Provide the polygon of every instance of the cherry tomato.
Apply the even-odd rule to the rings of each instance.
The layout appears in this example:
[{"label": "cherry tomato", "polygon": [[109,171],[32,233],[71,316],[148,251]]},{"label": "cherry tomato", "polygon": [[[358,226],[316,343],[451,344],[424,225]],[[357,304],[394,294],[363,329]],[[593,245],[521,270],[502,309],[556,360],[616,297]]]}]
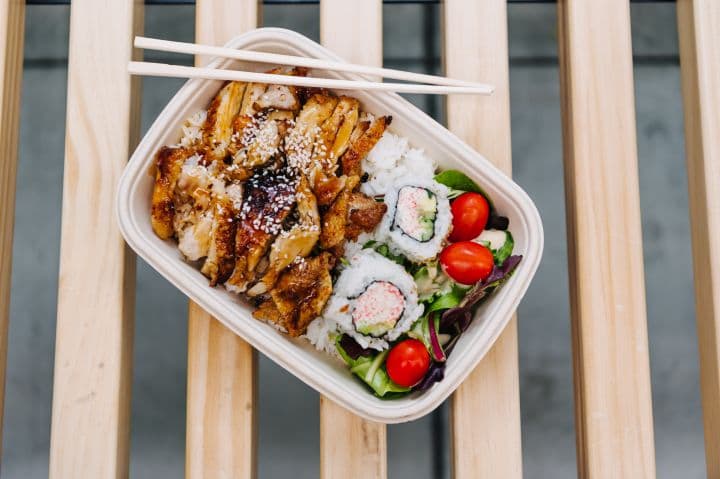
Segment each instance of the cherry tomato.
[{"label": "cherry tomato", "polygon": [[466,241],[476,238],[484,229],[487,223],[489,215],[489,205],[484,196],[478,193],[470,192],[466,192],[461,195],[452,202],[451,207],[453,228],[449,238],[451,242]]},{"label": "cherry tomato", "polygon": [[439,257],[440,262],[443,269],[448,276],[457,282],[466,285],[471,285],[488,277],[492,271],[494,262],[492,254],[489,249],[482,245],[471,241],[461,241],[447,246],[441,253]]},{"label": "cherry tomato", "polygon": [[430,357],[426,348],[423,343],[415,339],[406,339],[396,344],[389,352],[386,362],[386,370],[391,380],[397,384],[404,387],[411,387],[417,384],[422,380],[429,368],[430,364]]}]

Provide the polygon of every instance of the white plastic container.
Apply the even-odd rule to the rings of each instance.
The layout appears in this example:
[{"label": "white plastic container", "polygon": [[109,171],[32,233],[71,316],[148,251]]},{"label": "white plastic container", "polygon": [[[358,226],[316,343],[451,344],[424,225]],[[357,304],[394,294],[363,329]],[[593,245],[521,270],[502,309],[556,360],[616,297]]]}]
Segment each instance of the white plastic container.
[{"label": "white plastic container", "polygon": [[[153,233],[150,221],[150,202],[153,180],[148,173],[156,152],[161,146],[176,143],[180,136],[180,126],[191,114],[206,107],[222,85],[220,81],[189,80],[163,110],[136,149],[120,181],[117,202],[117,211],[120,228],[128,243],[143,259],[188,296],[264,354],[325,396],[364,418],[385,423],[398,423],[416,419],[432,411],[452,393],[484,356],[503,330],[524,294],[538,266],[543,248],[543,231],[538,211],[528,196],[521,188],[484,158],[427,115],[396,94],[355,91],[348,92],[361,101],[363,109],[379,115],[388,114],[393,116],[391,131],[408,138],[412,146],[422,148],[440,164],[441,169],[459,169],[475,179],[492,198],[499,212],[508,217],[516,245],[515,253],[524,257],[513,277],[477,311],[474,321],[458,342],[447,362],[444,380],[422,393],[414,393],[401,399],[384,400],[376,397],[339,361],[315,350],[311,344],[302,338],[294,339],[251,317],[252,307],[221,287],[211,288],[199,270],[183,261],[174,241],[163,241]],[[228,47],[337,60],[336,55],[304,36],[284,29],[263,28],[240,35],[228,43]],[[212,64],[216,67],[262,71],[263,67],[221,58]],[[360,75],[321,71],[322,76],[353,79]]]}]

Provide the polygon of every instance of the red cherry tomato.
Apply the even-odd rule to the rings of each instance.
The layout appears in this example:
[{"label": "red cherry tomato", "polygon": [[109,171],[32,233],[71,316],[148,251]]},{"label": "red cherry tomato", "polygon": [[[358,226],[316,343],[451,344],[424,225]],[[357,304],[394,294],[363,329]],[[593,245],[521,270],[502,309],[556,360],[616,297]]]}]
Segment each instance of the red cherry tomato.
[{"label": "red cherry tomato", "polygon": [[487,223],[489,215],[489,205],[484,196],[478,193],[470,192],[466,192],[461,195],[452,202],[451,207],[453,228],[449,238],[451,242],[465,241],[474,239],[483,231]]},{"label": "red cherry tomato", "polygon": [[430,357],[426,348],[423,343],[415,339],[406,339],[396,344],[389,352],[386,362],[386,370],[391,380],[397,384],[404,387],[411,387],[417,384],[422,380],[429,368],[430,364]]},{"label": "red cherry tomato", "polygon": [[448,276],[457,282],[466,285],[471,285],[488,277],[492,271],[494,262],[492,254],[489,249],[482,245],[471,241],[464,241],[448,245],[441,253],[439,257],[440,262],[443,269]]}]

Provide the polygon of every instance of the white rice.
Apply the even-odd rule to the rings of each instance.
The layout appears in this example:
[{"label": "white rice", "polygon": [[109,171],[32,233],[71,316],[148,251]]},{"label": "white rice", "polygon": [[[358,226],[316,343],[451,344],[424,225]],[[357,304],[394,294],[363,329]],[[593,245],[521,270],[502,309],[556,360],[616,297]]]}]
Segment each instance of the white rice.
[{"label": "white rice", "polygon": [[362,170],[369,175],[368,181],[362,184],[360,190],[370,196],[385,195],[396,180],[410,175],[420,178],[429,180],[433,178],[437,167],[436,163],[425,154],[423,150],[410,148],[406,139],[386,131],[375,146],[362,162]]},{"label": "white rice", "polygon": [[363,249],[363,245],[372,240],[376,240],[376,237],[374,233],[361,233],[358,237],[356,241],[347,241],[345,245],[345,258],[350,258],[360,253]]},{"label": "white rice", "polygon": [[333,356],[339,357],[335,344],[336,337],[339,333],[337,323],[330,319],[323,317],[319,317],[309,324],[304,337],[319,350],[327,353]]}]

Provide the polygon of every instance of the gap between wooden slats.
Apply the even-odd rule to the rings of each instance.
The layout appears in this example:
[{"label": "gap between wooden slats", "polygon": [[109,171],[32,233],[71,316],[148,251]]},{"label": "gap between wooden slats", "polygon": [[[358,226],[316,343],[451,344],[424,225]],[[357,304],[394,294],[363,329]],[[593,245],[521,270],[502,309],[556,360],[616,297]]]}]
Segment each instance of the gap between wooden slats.
[{"label": "gap between wooden slats", "polygon": [[[448,127],[507,174],[511,173],[511,150],[507,28],[507,8],[505,0],[447,0],[444,5],[444,55],[447,76],[490,83],[496,88],[492,97],[470,97],[450,96],[447,101]],[[454,477],[460,479],[482,477],[522,478],[522,469],[518,361],[517,323],[514,317],[494,346],[472,373],[461,385],[453,396],[451,406],[451,435],[452,465]]]},{"label": "gap between wooden slats", "polygon": [[574,367],[578,470],[580,477],[616,477],[655,478],[654,446],[646,316],[636,142],[629,2],[625,0],[586,1],[566,0],[558,3],[559,40],[569,266]]},{"label": "gap between wooden slats", "polygon": [[[256,353],[250,345],[220,323],[191,300],[189,305],[188,324],[188,367],[186,451],[186,478],[240,479],[256,477]],[[257,0],[198,0],[196,7],[196,40],[200,43],[221,45],[238,35],[257,26],[261,7]],[[203,64],[208,60],[197,58],[195,64]]]},{"label": "gap between wooden slats", "polygon": [[22,71],[24,30],[25,22],[24,18],[25,2],[18,0],[0,0],[0,66],[0,450],[2,450],[2,422],[4,408],[5,378],[7,354],[7,341],[11,280],[16,178],[16,171],[18,156],[18,139],[20,119],[20,106]]},{"label": "gap between wooden slats", "polygon": [[697,323],[707,471],[707,478],[720,478],[720,138],[718,134],[720,129],[720,4],[715,0],[680,0],[677,6],[679,41],[680,45],[682,86],[685,115],[685,138],[688,174]]},{"label": "gap between wooden slats", "polygon": [[[387,477],[386,446],[386,425],[366,421],[325,398],[321,396],[320,403],[321,422],[320,427],[320,470],[322,479],[346,478],[383,479]],[[320,27],[322,43],[345,59],[352,62],[380,66],[382,62],[382,0],[322,0],[320,4]]]},{"label": "gap between wooden slats", "polygon": [[114,219],[116,184],[137,138],[139,130],[139,84],[128,75],[126,67],[132,56],[132,36],[142,30],[142,5],[132,0],[105,2],[94,0],[74,0],[71,7],[68,76],[65,164],[62,209],[62,224],[49,477],[74,479],[80,477],[105,478],[128,477],[128,448],[134,302],[135,259],[124,243]]}]

